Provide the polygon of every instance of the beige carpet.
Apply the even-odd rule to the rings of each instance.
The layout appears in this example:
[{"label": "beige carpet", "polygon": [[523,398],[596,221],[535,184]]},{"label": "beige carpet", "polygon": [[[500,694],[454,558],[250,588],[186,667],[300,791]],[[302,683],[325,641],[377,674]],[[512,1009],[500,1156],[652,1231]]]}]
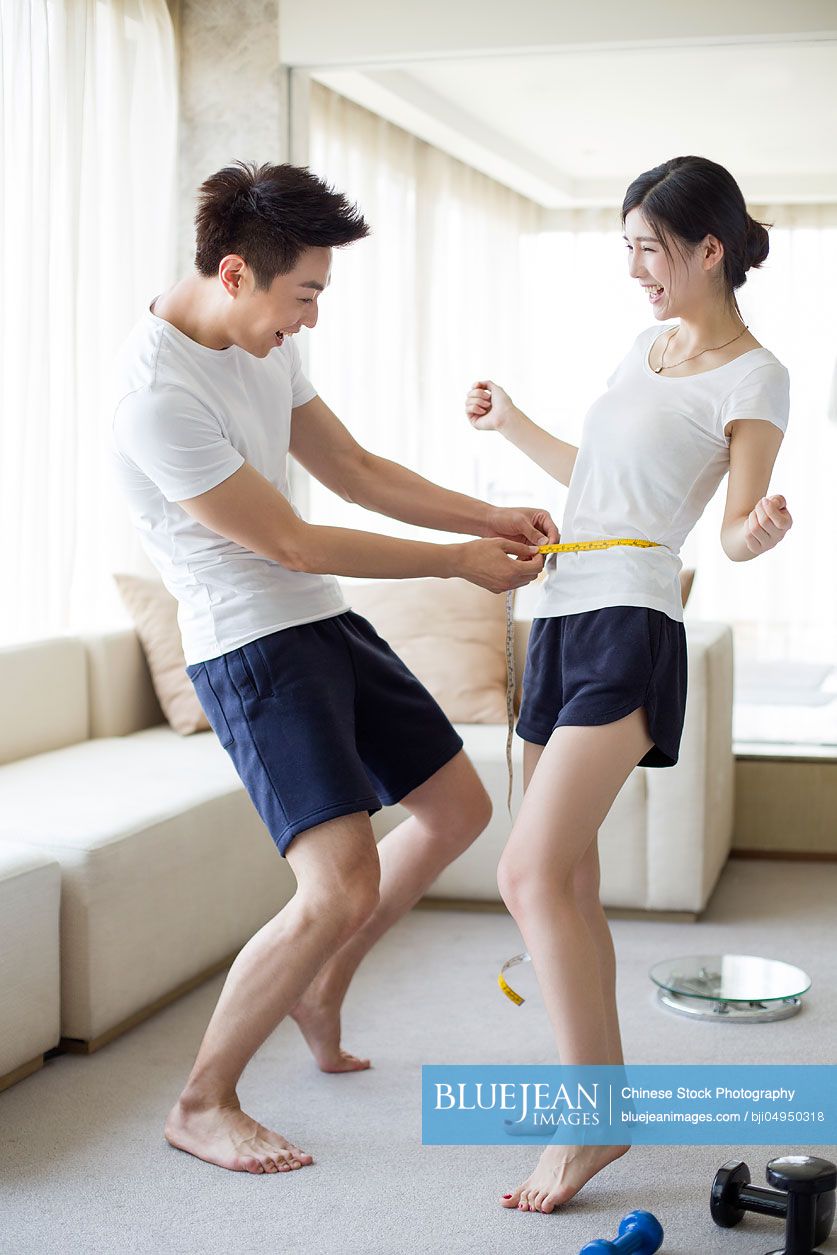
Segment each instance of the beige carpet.
[{"label": "beige carpet", "polygon": [[[503,915],[415,911],[387,936],[359,972],[345,1011],[345,1044],[375,1061],[369,1073],[335,1077],[318,1073],[292,1023],[281,1026],[248,1067],[239,1090],[243,1107],[311,1151],[317,1163],[292,1174],[255,1176],[230,1173],[172,1149],[162,1140],[162,1122],[190,1067],[224,979],[220,975],[92,1057],[55,1056],[41,1072],[0,1095],[0,1251],[22,1255],[139,1253],[361,1255],[398,1252],[573,1255],[593,1237],[614,1237],[620,1216],[638,1206],[654,1211],[666,1230],[665,1255],[758,1255],[781,1246],[782,1226],[766,1217],[748,1216],[736,1230],[718,1230],[708,1216],[708,1191],[717,1165],[737,1155],[749,1163],[754,1181],[763,1185],[765,1161],[790,1147],[637,1147],[595,1179],[569,1204],[552,1215],[525,1215],[501,1209],[498,1196],[524,1178],[539,1152],[534,1147],[423,1148],[420,1143],[420,1062],[554,1062],[546,1016],[536,997],[518,1009],[500,995],[494,979],[501,961],[520,948],[515,926]],[[734,861],[728,863],[704,920],[696,925],[613,920],[620,975],[619,994],[627,1061],[837,1063],[837,961],[834,942],[837,865]],[[810,971],[814,982],[801,1015],[760,1027],[692,1022],[659,1009],[646,970],[660,957],[725,950],[786,959]],[[837,1146],[800,1148],[837,1161]],[[837,1231],[821,1250],[837,1252]]]}]

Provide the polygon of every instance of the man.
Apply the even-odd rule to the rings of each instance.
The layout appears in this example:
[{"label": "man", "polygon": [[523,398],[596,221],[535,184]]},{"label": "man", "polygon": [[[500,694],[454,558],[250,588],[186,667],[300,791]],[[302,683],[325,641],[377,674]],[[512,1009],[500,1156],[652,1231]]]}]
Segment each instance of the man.
[{"label": "man", "polygon": [[[290,1170],[312,1162],[310,1155],[241,1111],[235,1087],[248,1061],[285,1015],[293,1015],[323,1071],[350,1071],[370,1066],[340,1047],[340,1009],[352,975],[372,944],[414,904],[443,868],[472,842],[490,818],[490,802],[455,732],[433,699],[364,620],[350,612],[334,575],[377,577],[459,576],[495,592],[527,584],[543,567],[537,546],[558,533],[545,511],[496,508],[437,486],[359,446],[305,379],[292,335],[317,323],[317,299],[329,283],[332,250],[369,234],[357,209],[304,168],[237,164],[210,177],[199,190],[195,272],[155,300],[122,349],[113,431],[115,469],[146,550],[177,599],[187,668],[205,710],[299,886],[291,901],[249,941],[233,963],[188,1081],[164,1125],[170,1144],[228,1169],[258,1173]],[[288,452],[331,490],[364,507],[424,526],[482,537],[458,544],[430,544],[305,523],[290,504],[286,470]],[[411,816],[376,846],[368,815],[399,800]]]}]

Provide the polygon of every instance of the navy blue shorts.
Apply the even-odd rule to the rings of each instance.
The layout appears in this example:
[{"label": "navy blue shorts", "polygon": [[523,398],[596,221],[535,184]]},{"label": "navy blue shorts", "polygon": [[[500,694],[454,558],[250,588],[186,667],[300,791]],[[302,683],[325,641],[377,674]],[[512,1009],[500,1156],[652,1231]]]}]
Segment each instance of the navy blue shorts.
[{"label": "navy blue shorts", "polygon": [[185,667],[210,723],[231,758],[251,798],[282,855],[297,833],[341,815],[363,811],[371,813],[398,801],[429,778],[461,750],[464,743],[432,696],[365,619],[353,612],[280,630],[207,661]]},{"label": "navy blue shorts", "polygon": [[677,763],[684,719],[687,689],[687,654],[685,626],[659,610],[627,605],[533,620],[524,674],[522,700],[517,732],[523,740],[545,745],[555,727],[600,725],[617,721],[638,708],[645,707],[654,744],[638,765],[648,767],[670,767]]}]

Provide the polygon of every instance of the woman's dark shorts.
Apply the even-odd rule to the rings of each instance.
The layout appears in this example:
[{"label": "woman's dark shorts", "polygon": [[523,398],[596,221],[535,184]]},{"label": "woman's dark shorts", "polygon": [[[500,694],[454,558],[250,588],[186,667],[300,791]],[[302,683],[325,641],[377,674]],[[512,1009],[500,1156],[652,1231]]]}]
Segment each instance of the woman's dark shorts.
[{"label": "woman's dark shorts", "polygon": [[523,740],[545,745],[556,726],[601,725],[621,719],[639,707],[645,707],[654,744],[638,765],[648,767],[670,767],[677,763],[684,719],[687,689],[687,651],[684,625],[658,610],[643,607],[617,606],[533,621],[523,682],[523,694],[517,733]]},{"label": "woman's dark shorts", "polygon": [[323,620],[282,629],[215,658],[186,668],[210,723],[232,759],[251,798],[282,855],[297,833],[341,815],[363,811],[371,813],[398,801],[427,780],[462,749],[463,742],[435,700],[364,618],[350,611]]}]

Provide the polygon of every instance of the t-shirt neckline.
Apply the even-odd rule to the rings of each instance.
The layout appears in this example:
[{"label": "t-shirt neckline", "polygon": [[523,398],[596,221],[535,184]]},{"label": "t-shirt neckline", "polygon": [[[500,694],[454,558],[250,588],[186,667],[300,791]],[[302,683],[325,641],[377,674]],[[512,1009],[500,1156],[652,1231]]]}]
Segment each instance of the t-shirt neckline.
[{"label": "t-shirt neckline", "polygon": [[658,332],[651,339],[647,347],[642,354],[642,360],[644,371],[649,375],[666,383],[681,382],[712,374],[725,369],[751,354],[769,352],[764,346],[748,350],[727,362],[708,370],[699,372],[690,376],[670,377],[659,374],[650,367],[649,359],[651,350],[661,336],[673,328],[669,327]]},{"label": "t-shirt neckline", "polygon": [[194,340],[173,324],[154,312],[152,307],[162,294],[158,294],[148,305],[146,311],[147,315],[155,325],[162,327],[167,333],[171,334],[191,350],[204,355],[209,355],[217,360],[223,355],[228,355],[238,346],[230,345],[222,349],[213,349]]}]

